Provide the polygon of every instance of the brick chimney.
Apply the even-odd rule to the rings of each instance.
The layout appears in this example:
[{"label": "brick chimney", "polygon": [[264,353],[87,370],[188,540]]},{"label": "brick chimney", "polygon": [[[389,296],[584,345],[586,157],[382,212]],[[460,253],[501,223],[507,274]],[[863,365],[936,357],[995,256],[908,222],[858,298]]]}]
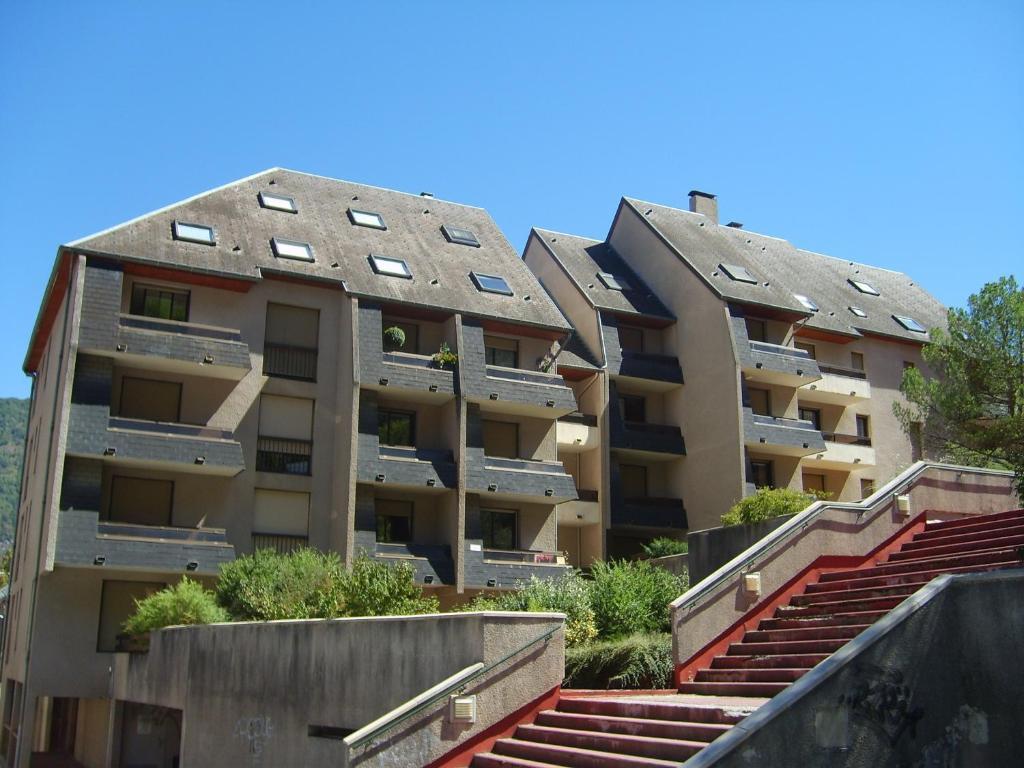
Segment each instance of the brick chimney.
[{"label": "brick chimney", "polygon": [[718,207],[715,195],[697,190],[691,190],[689,193],[689,210],[692,212],[702,214],[716,224],[718,223]]}]

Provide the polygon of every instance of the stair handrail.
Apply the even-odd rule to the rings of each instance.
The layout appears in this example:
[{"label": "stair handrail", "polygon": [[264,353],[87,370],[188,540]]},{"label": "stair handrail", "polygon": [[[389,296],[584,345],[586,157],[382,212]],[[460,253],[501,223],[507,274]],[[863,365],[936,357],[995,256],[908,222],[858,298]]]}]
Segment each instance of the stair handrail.
[{"label": "stair handrail", "polygon": [[349,751],[356,749],[421,713],[452,693],[466,688],[470,683],[487,674],[506,662],[537,645],[548,640],[563,628],[559,624],[487,665],[482,662],[478,662],[460,671],[372,722],[345,737],[344,742]]},{"label": "stair handrail", "polygon": [[813,522],[826,510],[846,510],[858,513],[857,523],[873,519],[895,502],[896,497],[911,489],[925,472],[932,470],[946,470],[998,476],[1012,476],[1013,472],[935,462],[918,461],[860,502],[817,501],[710,574],[692,588],[670,603],[670,610],[674,613],[681,610],[691,611],[716,593],[720,587],[748,568],[750,564],[767,553],[778,548]]}]

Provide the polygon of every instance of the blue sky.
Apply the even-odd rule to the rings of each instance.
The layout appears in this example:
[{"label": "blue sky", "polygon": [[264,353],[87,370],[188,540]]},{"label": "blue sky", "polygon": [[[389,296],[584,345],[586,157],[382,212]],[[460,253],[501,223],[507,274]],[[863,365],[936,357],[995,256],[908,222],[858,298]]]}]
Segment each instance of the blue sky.
[{"label": "blue sky", "polygon": [[1024,246],[1003,234],[1024,220],[1024,8],[1020,2],[702,2],[646,3],[252,2],[10,2],[0,5],[0,140],[6,177],[0,216],[5,274],[0,291],[7,319],[0,359],[0,396],[24,396],[30,388],[21,361],[58,245],[226,182],[276,165],[413,192],[423,192],[488,208],[515,246],[523,246],[532,225],[602,238],[621,194],[684,208],[691,187],[717,193],[722,217],[814,250],[908,272],[947,304],[960,304],[983,283],[1013,272],[1024,279]]}]

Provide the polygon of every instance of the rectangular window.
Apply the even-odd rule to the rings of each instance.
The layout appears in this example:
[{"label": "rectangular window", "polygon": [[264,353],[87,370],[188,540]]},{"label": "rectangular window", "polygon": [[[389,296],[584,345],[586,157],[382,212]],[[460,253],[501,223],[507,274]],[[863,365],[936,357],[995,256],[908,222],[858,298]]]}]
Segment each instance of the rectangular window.
[{"label": "rectangular window", "polygon": [[642,498],[648,496],[648,485],[647,468],[641,465],[619,464],[619,473],[623,498]]},{"label": "rectangular window", "polygon": [[804,307],[813,312],[819,311],[818,305],[806,295],[793,293],[793,295]]},{"label": "rectangular window", "polygon": [[258,199],[261,207],[274,210],[293,213],[298,213],[297,206],[293,198],[266,192],[259,192]]},{"label": "rectangular window", "polygon": [[894,315],[891,316],[904,328],[909,331],[922,334],[927,332],[924,326],[920,324],[917,320],[909,316]]},{"label": "rectangular window", "polygon": [[379,499],[375,499],[376,541],[383,543],[409,543],[412,539],[413,513],[413,502]]},{"label": "rectangular window", "polygon": [[801,407],[799,410],[799,418],[805,421],[809,421],[813,424],[813,428],[820,431],[821,427],[821,413],[820,409],[806,408]]},{"label": "rectangular window", "polygon": [[315,261],[312,246],[308,243],[303,242],[286,240],[275,237],[271,239],[272,250],[275,257],[310,262]]},{"label": "rectangular window", "polygon": [[310,399],[262,394],[260,400],[256,471],[300,475],[311,475],[311,464],[314,405],[314,400]]},{"label": "rectangular window", "polygon": [[748,394],[749,404],[753,413],[760,415],[771,416],[770,390],[753,388],[748,388]]},{"label": "rectangular window", "polygon": [[319,310],[268,303],[266,320],[263,367],[264,375],[307,381],[317,380]]},{"label": "rectangular window", "polygon": [[618,331],[619,344],[622,351],[640,352],[644,352],[644,337],[643,330],[639,328],[626,326],[619,326]]},{"label": "rectangular window", "polygon": [[[254,534],[260,534],[269,538],[265,544],[271,548],[277,549],[279,545],[271,541],[270,537],[279,537],[299,540],[304,544],[308,539],[308,529],[310,502],[310,493],[256,488],[254,492],[253,517],[252,529]],[[286,542],[280,545],[286,549]]]},{"label": "rectangular window", "polygon": [[632,286],[623,277],[614,275],[615,274],[604,272],[596,273],[600,281],[609,289],[620,291],[631,290]]},{"label": "rectangular window", "polygon": [[480,509],[483,546],[488,549],[514,550],[518,547],[517,524],[517,512],[508,510]]},{"label": "rectangular window", "polygon": [[774,486],[773,465],[773,461],[759,460],[752,460],[750,463],[751,473],[750,480],[756,488],[768,488]]},{"label": "rectangular window", "polygon": [[857,352],[851,352],[851,367],[856,370],[863,371],[864,369],[864,357],[863,353]]},{"label": "rectangular window", "polygon": [[173,493],[174,485],[172,481],[120,476],[114,476],[111,480],[110,496],[106,519],[112,522],[154,526],[172,526]]},{"label": "rectangular window", "polygon": [[172,224],[172,232],[174,239],[181,241],[191,242],[210,245],[216,245],[215,233],[212,227],[203,225],[186,223],[175,220]]},{"label": "rectangular window", "polygon": [[386,230],[387,227],[381,214],[377,213],[349,208],[348,213],[351,222],[356,225],[382,230]]},{"label": "rectangular window", "polygon": [[875,491],[875,483],[873,479],[861,478],[860,481],[861,498],[865,499],[872,495]]},{"label": "rectangular window", "polygon": [[807,352],[808,356],[812,359],[816,359],[816,350],[815,345],[803,342],[798,341],[794,343],[795,348]]},{"label": "rectangular window", "polygon": [[180,409],[182,384],[178,383],[124,376],[121,381],[119,416],[125,418],[174,423],[180,422]]},{"label": "rectangular window", "polygon": [[870,430],[869,417],[866,415],[856,415],[856,422],[857,436],[863,438],[870,438]]},{"label": "rectangular window", "polygon": [[856,306],[850,305],[848,308],[851,313],[860,318],[867,318],[867,313],[861,308]]},{"label": "rectangular window", "polygon": [[420,349],[419,340],[419,326],[410,322],[383,318],[382,329],[386,332],[389,328],[396,327],[402,331],[405,337],[404,344],[400,346],[385,333],[383,339],[383,351],[388,352],[400,351],[418,355]]},{"label": "rectangular window", "polygon": [[718,268],[732,280],[756,285],[759,281],[744,267],[739,265],[720,263]]},{"label": "rectangular window", "polygon": [[407,263],[401,259],[394,258],[370,254],[369,259],[370,263],[373,270],[376,274],[411,279],[412,275]]},{"label": "rectangular window", "polygon": [[849,278],[848,282],[860,292],[869,295],[879,296],[881,294],[872,285],[866,282]]},{"label": "rectangular window", "polygon": [[643,396],[631,395],[621,395],[620,393],[619,398],[620,410],[623,420],[629,422],[646,422],[645,409],[645,399]]},{"label": "rectangular window", "polygon": [[471,278],[480,291],[500,294],[512,296],[513,292],[504,277],[471,272]]},{"label": "rectangular window", "polygon": [[159,582],[145,582],[104,580],[102,584],[97,650],[99,652],[114,652],[123,646],[124,635],[122,627],[123,623],[136,612],[136,602],[164,588],[166,584]]},{"label": "rectangular window", "polygon": [[519,424],[512,422],[508,422],[488,420],[481,420],[485,456],[514,459],[519,457]]},{"label": "rectangular window", "polygon": [[745,321],[749,341],[754,341],[763,343],[767,341],[766,321],[754,318],[746,318]]},{"label": "rectangular window", "polygon": [[804,491],[815,491],[819,493],[826,493],[826,479],[825,475],[819,474],[803,473],[802,478],[803,487]]},{"label": "rectangular window", "polygon": [[472,231],[464,228],[456,227],[445,224],[442,227],[442,231],[449,242],[476,247],[480,246],[478,239]]},{"label": "rectangular window", "polygon": [[134,315],[184,322],[188,321],[190,292],[137,283],[132,285],[132,291],[129,312]]},{"label": "rectangular window", "polygon": [[380,445],[415,447],[415,413],[411,412],[383,409],[378,409],[378,435]]},{"label": "rectangular window", "polygon": [[486,364],[518,369],[518,340],[485,335],[484,339]]}]

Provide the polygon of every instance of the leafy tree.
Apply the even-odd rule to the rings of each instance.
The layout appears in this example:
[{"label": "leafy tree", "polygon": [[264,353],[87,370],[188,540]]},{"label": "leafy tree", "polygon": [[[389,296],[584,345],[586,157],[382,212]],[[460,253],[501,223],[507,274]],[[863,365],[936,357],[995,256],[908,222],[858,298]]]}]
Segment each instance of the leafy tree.
[{"label": "leafy tree", "polygon": [[929,449],[948,460],[1014,470],[1018,495],[1024,500],[1024,290],[1011,275],[985,285],[978,293],[969,297],[967,308],[951,308],[948,312],[948,330],[934,329],[922,355],[935,376],[926,378],[920,370],[912,368],[905,370],[901,388],[908,405],[894,403],[894,411],[909,434],[918,429]]},{"label": "leafy tree", "polygon": [[213,593],[205,589],[199,583],[184,577],[179,583],[167,587],[141,600],[136,600],[136,613],[124,623],[123,628],[128,635],[140,635],[168,626],[218,623],[230,621],[230,617],[224,609],[219,606]]},{"label": "leafy tree", "polygon": [[799,491],[787,488],[759,488],[755,493],[742,499],[723,515],[721,519],[723,526],[730,526],[763,522],[777,517],[796,513],[802,511],[816,500],[829,498],[831,494],[814,491]]}]

